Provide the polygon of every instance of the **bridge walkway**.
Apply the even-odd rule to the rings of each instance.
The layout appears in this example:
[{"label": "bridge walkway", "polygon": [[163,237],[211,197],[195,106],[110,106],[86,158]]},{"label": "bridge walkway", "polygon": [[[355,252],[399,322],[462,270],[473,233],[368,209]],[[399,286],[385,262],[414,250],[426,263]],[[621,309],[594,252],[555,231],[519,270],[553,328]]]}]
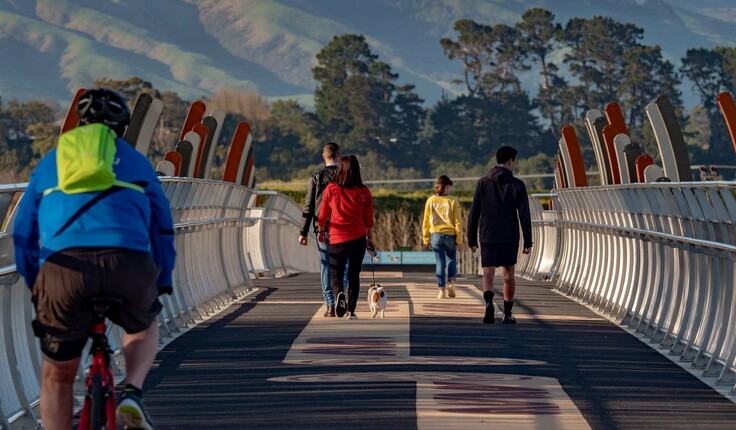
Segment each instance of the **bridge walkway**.
[{"label": "bridge walkway", "polygon": [[376,271],[376,280],[389,291],[389,307],[385,319],[371,319],[364,294],[372,272],[363,270],[363,289],[355,320],[324,318],[317,273],[276,279],[266,278],[255,280],[255,290],[219,314],[195,326],[166,346],[159,354],[145,386],[145,399],[159,429],[379,429],[589,429],[733,429],[736,422],[736,405],[677,365],[615,324],[552,290],[552,284],[517,279],[516,325],[482,325],[480,278],[472,275],[458,278],[458,298],[437,300],[433,273]]}]

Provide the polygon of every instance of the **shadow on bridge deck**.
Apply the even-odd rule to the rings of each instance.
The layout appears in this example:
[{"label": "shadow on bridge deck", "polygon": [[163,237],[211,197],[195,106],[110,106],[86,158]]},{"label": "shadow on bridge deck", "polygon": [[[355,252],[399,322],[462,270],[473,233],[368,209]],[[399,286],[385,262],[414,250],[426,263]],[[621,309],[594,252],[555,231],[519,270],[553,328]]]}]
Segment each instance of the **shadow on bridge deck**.
[{"label": "shadow on bridge deck", "polygon": [[614,324],[551,290],[551,285],[518,280],[515,308],[518,325],[482,325],[480,278],[459,277],[457,299],[437,300],[433,273],[376,272],[376,278],[389,292],[389,308],[385,319],[371,319],[364,296],[372,273],[365,270],[357,321],[324,317],[318,274],[256,281],[257,290],[221,313],[191,329],[162,350],[147,381],[145,399],[159,429],[291,429],[463,428],[550,429],[733,428],[736,421],[736,405]]}]

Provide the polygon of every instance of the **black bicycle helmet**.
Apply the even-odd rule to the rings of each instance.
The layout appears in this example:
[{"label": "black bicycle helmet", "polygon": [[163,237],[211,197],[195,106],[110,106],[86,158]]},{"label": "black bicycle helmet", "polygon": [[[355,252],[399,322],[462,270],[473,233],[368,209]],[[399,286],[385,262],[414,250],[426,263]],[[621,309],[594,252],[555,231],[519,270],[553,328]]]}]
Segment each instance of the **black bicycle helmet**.
[{"label": "black bicycle helmet", "polygon": [[76,106],[77,113],[80,119],[80,124],[84,125],[96,123],[101,123],[106,125],[115,131],[118,136],[122,137],[125,130],[130,121],[131,112],[124,98],[116,92],[108,89],[101,88],[86,91],[80,98]]}]

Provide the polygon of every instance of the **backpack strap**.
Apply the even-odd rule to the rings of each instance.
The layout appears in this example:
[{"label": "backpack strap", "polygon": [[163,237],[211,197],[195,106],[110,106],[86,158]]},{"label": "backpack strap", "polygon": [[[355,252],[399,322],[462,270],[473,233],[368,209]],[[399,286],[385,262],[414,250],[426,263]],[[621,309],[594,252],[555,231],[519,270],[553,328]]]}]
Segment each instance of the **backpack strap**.
[{"label": "backpack strap", "polygon": [[[112,187],[109,190],[113,188],[125,188],[134,190],[142,193],[146,193],[145,192],[144,188],[134,183],[116,180],[115,180]],[[42,192],[42,196],[46,196],[51,193],[56,191],[60,191],[62,189],[57,185],[56,187],[48,188]]]},{"label": "backpack strap", "polygon": [[123,188],[117,187],[112,187],[98,194],[77,210],[66,222],[52,237],[52,238],[57,236],[63,232],[85,212],[103,198],[112,193]]},{"label": "backpack strap", "polygon": [[[136,189],[144,193],[143,187],[134,183],[131,183],[120,181],[123,185],[118,185],[117,183],[112,187],[99,193],[78,209],[52,237],[52,238],[57,236],[67,229],[72,224],[85,212],[101,200],[111,194],[117,191],[128,188]],[[45,196],[46,195],[48,190],[44,191]]]},{"label": "backpack strap", "polygon": [[116,180],[114,182],[114,186],[131,189],[142,193],[146,193],[145,192],[144,188],[139,185],[135,183],[128,182]]}]

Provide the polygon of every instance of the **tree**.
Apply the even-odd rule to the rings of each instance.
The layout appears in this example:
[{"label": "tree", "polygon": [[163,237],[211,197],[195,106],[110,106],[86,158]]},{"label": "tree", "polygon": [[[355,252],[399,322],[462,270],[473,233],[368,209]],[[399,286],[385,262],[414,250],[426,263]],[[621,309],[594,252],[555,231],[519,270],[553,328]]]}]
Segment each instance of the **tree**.
[{"label": "tree", "polygon": [[518,75],[530,68],[524,63],[525,55],[524,49],[518,42],[518,35],[516,30],[512,27],[502,24],[498,24],[492,28],[492,32],[494,39],[495,63],[491,63],[494,67],[490,72],[484,76],[485,87],[492,91],[487,90],[483,93],[487,96],[492,92],[496,90],[500,92],[512,91],[510,92],[521,92],[521,84]]},{"label": "tree", "polygon": [[621,102],[623,110],[629,110],[628,127],[640,127],[646,120],[645,106],[661,95],[667,96],[672,104],[680,111],[682,104],[681,93],[678,89],[679,79],[672,64],[664,59],[660,46],[647,46],[637,45],[623,53],[623,73],[618,92],[617,100]]},{"label": "tree", "polygon": [[455,21],[453,28],[458,34],[457,42],[447,38],[442,38],[439,43],[450,60],[458,59],[462,63],[464,76],[464,82],[469,96],[473,96],[479,91],[482,80],[487,68],[491,63],[494,54],[491,47],[492,30],[490,26],[479,24],[469,19]]},{"label": "tree", "polygon": [[315,118],[294,100],[276,100],[271,107],[271,115],[269,123],[287,133],[298,136],[302,146],[310,153],[314,153],[314,159],[317,163],[322,161],[320,154],[326,141],[324,142],[314,135],[315,122]]},{"label": "tree", "polygon": [[476,97],[468,96],[461,96],[453,100],[443,97],[435,106],[430,116],[432,127],[437,131],[430,140],[431,148],[430,164],[433,168],[439,164],[446,163],[462,163],[466,168],[471,166],[477,162],[480,155],[491,153],[490,140],[488,133],[488,128],[483,126],[486,122],[485,119],[489,114],[486,110],[489,106]]},{"label": "tree", "polygon": [[[260,164],[269,166],[268,171],[262,171],[262,179],[270,179],[289,180],[300,177],[293,174],[296,172],[303,173],[302,170],[309,165],[311,170],[315,170],[319,164],[322,144],[312,135],[309,117],[305,115],[304,109],[291,99],[285,101],[276,101],[271,108],[269,119],[263,124],[264,139],[254,144],[254,155]],[[308,147],[304,142],[309,142],[312,147]]]},{"label": "tree", "polygon": [[559,130],[562,119],[559,111],[562,105],[559,99],[567,84],[557,73],[558,69],[557,65],[548,61],[548,57],[558,48],[559,35],[562,30],[560,25],[554,23],[555,16],[550,11],[540,8],[533,8],[526,11],[522,16],[522,20],[516,24],[521,49],[532,58],[532,62],[538,66],[540,78],[539,90],[534,101],[539,108],[541,116],[549,121],[551,130]]},{"label": "tree", "polygon": [[185,120],[190,104],[189,102],[181,99],[177,93],[170,91],[165,91],[160,93],[159,99],[164,103],[164,108],[157,127],[154,132],[150,148],[150,153],[149,157],[156,163],[168,152],[174,150],[178,141],[181,129]]},{"label": "tree", "polygon": [[315,117],[318,128],[315,133],[340,144],[346,143],[357,153],[377,152],[389,163],[396,163],[392,155],[402,152],[402,146],[410,144],[403,137],[415,139],[421,125],[421,99],[415,95],[413,86],[398,86],[394,83],[398,78],[389,65],[379,61],[377,56],[373,54],[362,35],[349,34],[335,37],[317,54],[318,65],[313,68],[313,75],[318,84],[315,93]]},{"label": "tree", "polygon": [[439,101],[430,116],[433,128],[437,131],[431,141],[431,154],[430,165],[434,167],[447,162],[464,163],[467,168],[479,163],[485,163],[501,145],[511,145],[526,153],[536,153],[540,132],[535,118],[531,113],[531,103],[525,92],[496,92],[486,98],[461,96],[452,101],[445,99]]},{"label": "tree", "polygon": [[[334,38],[317,55],[318,65],[313,68],[313,76],[318,85],[315,91],[315,110],[323,132],[334,140],[344,140],[350,136],[364,140],[369,133],[365,125],[373,122],[370,117],[375,116],[375,110],[371,108],[370,98],[369,71],[370,65],[376,61],[377,56],[372,54],[363,36],[355,35],[334,36]],[[357,120],[353,117],[357,107],[366,109]]]},{"label": "tree", "polygon": [[687,49],[685,57],[682,58],[682,65],[680,69],[684,76],[688,78],[699,95],[704,106],[709,110],[715,109],[716,105],[716,98],[719,93],[729,87],[731,82],[728,76],[723,73],[724,64],[723,57],[716,51],[703,48]]},{"label": "tree", "polygon": [[710,148],[710,144],[713,132],[708,112],[702,104],[693,107],[690,112],[686,121],[683,125],[683,136],[688,147],[688,151],[691,157],[691,162],[705,164],[709,163],[707,154]]},{"label": "tree", "polygon": [[728,134],[720,112],[717,105],[717,95],[724,91],[732,91],[734,86],[734,75],[728,72],[733,70],[734,64],[731,50],[719,47],[710,50],[702,48],[687,50],[680,69],[683,75],[688,78],[699,95],[706,112],[711,128],[711,133],[706,158],[712,163],[717,159],[722,160],[725,156],[730,163],[734,158],[733,153],[730,149]]},{"label": "tree", "polygon": [[427,153],[422,150],[419,134],[426,116],[425,110],[422,106],[423,100],[414,93],[414,85],[397,86],[394,98],[394,106],[392,130],[390,140],[395,165],[402,166],[412,165],[420,171],[426,170]]},{"label": "tree", "polygon": [[550,80],[557,69],[556,65],[547,61],[548,56],[556,49],[557,45],[558,34],[561,30],[561,26],[554,23],[554,14],[547,10],[540,8],[531,8],[522,15],[522,20],[516,24],[516,28],[519,35],[519,43],[521,48],[529,55],[533,57],[532,61],[538,65],[540,70],[541,84],[541,88],[545,89],[549,88],[551,84]]},{"label": "tree", "polygon": [[458,35],[457,41],[447,38],[440,39],[440,43],[445,53],[450,60],[459,59],[463,65],[465,85],[470,96],[488,96],[496,91],[520,91],[521,86],[517,74],[529,68],[524,63],[524,53],[517,42],[517,30],[502,23],[492,27],[480,24],[468,19],[455,21],[454,28]]},{"label": "tree", "polygon": [[[514,174],[519,176],[529,174],[536,174],[540,173],[553,172],[555,167],[556,157],[544,153],[530,154],[520,153],[518,166],[516,166]],[[524,180],[529,191],[538,190],[547,190],[553,188],[553,178],[528,178]]]},{"label": "tree", "polygon": [[570,49],[566,51],[563,62],[567,65],[570,72],[578,81],[576,94],[582,98],[583,102],[582,111],[600,107],[609,102],[616,100],[620,83],[620,78],[624,73],[624,64],[623,57],[625,52],[638,45],[638,41],[643,37],[643,30],[633,24],[623,24],[610,18],[597,16],[591,19],[574,18],[569,21],[559,37]]},{"label": "tree", "polygon": [[244,91],[235,88],[221,87],[217,89],[210,103],[224,110],[229,114],[238,116],[245,119],[251,126],[251,133],[259,140],[263,139],[262,133],[263,125],[269,118],[271,114],[271,109],[265,98],[257,92],[252,90]]},{"label": "tree", "polygon": [[158,89],[157,91],[150,82],[146,81],[139,77],[132,77],[126,80],[114,80],[110,78],[105,77],[95,80],[94,85],[98,88],[107,88],[115,91],[121,94],[128,102],[132,106],[135,102],[138,96],[142,93],[148,93],[155,97],[159,97]]},{"label": "tree", "polygon": [[725,76],[724,81],[725,90],[733,93],[736,89],[736,48],[731,47],[715,46],[714,51],[720,55],[722,59],[722,64],[723,72]]},{"label": "tree", "polygon": [[54,148],[57,142],[60,131],[59,127],[50,122],[38,122],[29,126],[27,131],[32,140],[31,149],[33,154],[32,159],[27,167],[28,171],[28,176],[30,176],[30,171],[37,165],[41,158],[47,154],[50,150]]},{"label": "tree", "polygon": [[[4,116],[7,124],[5,141],[9,149],[15,152],[15,156],[17,160],[16,170],[22,173],[24,179],[29,177],[29,171],[23,169],[31,164],[35,164],[40,156],[46,153],[35,153],[32,144],[35,139],[47,139],[49,135],[58,135],[58,127],[52,126],[58,112],[56,108],[36,100],[21,103],[14,99],[9,102]],[[41,127],[47,124],[51,127]]]}]

